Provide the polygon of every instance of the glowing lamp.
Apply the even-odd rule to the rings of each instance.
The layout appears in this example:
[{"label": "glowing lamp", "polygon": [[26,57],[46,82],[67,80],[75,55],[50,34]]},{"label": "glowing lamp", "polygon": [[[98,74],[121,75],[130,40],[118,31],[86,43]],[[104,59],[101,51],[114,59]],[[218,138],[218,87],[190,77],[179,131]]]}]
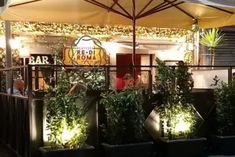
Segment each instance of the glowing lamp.
[{"label": "glowing lamp", "polygon": [[191,126],[192,124],[183,120],[181,120],[176,124],[175,129],[175,133],[186,132],[190,131],[191,130]]},{"label": "glowing lamp", "polygon": [[61,135],[61,139],[63,144],[65,144],[71,140],[75,134],[73,130],[68,130],[67,127],[64,127],[63,131]]},{"label": "glowing lamp", "polygon": [[27,48],[23,47],[24,48],[19,49],[19,54],[20,58],[29,58],[30,56],[29,50]]},{"label": "glowing lamp", "polygon": [[10,39],[9,43],[10,42],[11,49],[20,49],[22,45],[21,44],[21,40],[18,38],[14,38],[16,39]]},{"label": "glowing lamp", "polygon": [[1,36],[0,39],[0,48],[5,48],[6,46],[6,44],[5,37]]}]

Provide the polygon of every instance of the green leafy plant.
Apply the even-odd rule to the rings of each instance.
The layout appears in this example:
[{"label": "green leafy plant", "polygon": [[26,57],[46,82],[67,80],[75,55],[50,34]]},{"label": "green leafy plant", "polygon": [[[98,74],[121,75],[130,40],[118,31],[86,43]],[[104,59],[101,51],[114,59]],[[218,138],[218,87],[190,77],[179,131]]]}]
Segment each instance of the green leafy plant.
[{"label": "green leafy plant", "polygon": [[200,44],[207,47],[209,50],[211,54],[211,65],[214,65],[214,58],[215,48],[221,45],[221,44],[223,40],[224,34],[221,33],[218,28],[213,28],[211,29],[210,29],[202,34],[201,35],[200,40]]},{"label": "green leafy plant", "polygon": [[216,111],[217,129],[219,135],[235,135],[235,114],[234,116],[235,110],[235,81],[233,81],[227,84],[223,82],[220,82],[218,87],[215,90],[215,97]]},{"label": "green leafy plant", "polygon": [[162,61],[156,57],[156,61],[158,66],[156,70],[157,75],[155,76],[155,80],[154,87],[156,91],[157,92],[161,94],[163,98],[163,102],[161,103],[165,104],[169,103],[169,102],[177,104],[179,102],[183,103],[181,104],[187,103],[191,103],[192,99],[191,95],[191,91],[194,83],[192,78],[192,74],[188,72],[188,67],[186,66],[188,65],[183,62],[179,62],[177,67],[173,66],[166,66],[166,64]]},{"label": "green leafy plant", "polygon": [[196,111],[192,104],[191,91],[193,87],[193,81],[191,75],[188,71],[188,67],[185,63],[180,61],[177,67],[173,66],[172,67],[166,66],[164,62],[157,58],[156,57],[156,61],[158,65],[156,74],[155,89],[156,91],[161,94],[162,98],[162,102],[160,106],[154,109],[160,113],[162,125],[163,132],[163,136],[172,139],[182,136],[187,137],[193,136],[195,129],[196,123],[202,118]]},{"label": "green leafy plant", "polygon": [[114,91],[110,91],[102,94],[101,104],[105,106],[104,107],[106,111],[107,121],[104,125],[104,131],[107,142],[111,144],[118,144],[133,143],[142,141],[144,137],[144,122],[145,118],[144,114],[143,105],[144,101],[141,89],[135,89],[131,87],[129,87],[120,92]]},{"label": "green leafy plant", "polygon": [[181,137],[188,138],[194,136],[195,127],[197,123],[198,119],[199,121],[201,117],[197,114],[197,112],[193,106],[192,104],[181,104],[181,102],[177,103],[179,104],[173,104],[167,103],[169,104],[162,105],[158,108],[155,109],[156,111],[160,113],[162,124],[162,129],[163,127],[162,134],[163,132],[163,137],[167,137],[169,139],[175,139]]},{"label": "green leafy plant", "polygon": [[[84,145],[87,137],[87,127],[88,127],[86,114],[84,106],[86,93],[86,87],[83,81],[77,77],[76,73],[72,72],[68,73],[64,70],[63,70],[58,78],[56,87],[50,87],[47,94],[45,96],[45,100],[44,100],[46,107],[46,128],[48,132],[48,141],[50,146],[56,148],[73,148],[80,147]],[[73,84],[75,85],[71,85],[71,81]]]},{"label": "green leafy plant", "polygon": [[96,69],[94,70],[88,71],[84,73],[84,77],[85,77],[87,84],[87,88],[90,90],[96,90],[94,91],[98,90],[100,91],[105,90],[105,74],[104,70],[100,69]]}]

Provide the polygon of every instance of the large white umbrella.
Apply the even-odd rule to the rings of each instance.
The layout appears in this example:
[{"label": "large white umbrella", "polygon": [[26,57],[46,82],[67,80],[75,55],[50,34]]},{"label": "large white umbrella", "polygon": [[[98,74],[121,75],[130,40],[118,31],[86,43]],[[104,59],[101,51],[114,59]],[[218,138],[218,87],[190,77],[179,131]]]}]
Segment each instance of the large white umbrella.
[{"label": "large white umbrella", "polygon": [[[212,0],[189,0],[185,1],[173,0],[30,0],[8,0],[7,5],[2,9],[1,18],[5,20],[30,21],[59,22],[63,22],[83,24],[102,25],[112,25],[116,24],[121,25],[133,25],[133,65],[135,65],[135,26],[147,26],[175,28],[191,28],[192,25],[196,23],[201,27],[217,27],[235,24],[234,16],[235,10],[234,8],[225,8],[227,3],[222,6],[218,5],[211,5]],[[196,3],[190,3],[192,2],[198,2]]]},{"label": "large white umbrella", "polygon": [[[227,20],[235,13],[235,9],[231,8],[226,8],[218,6],[211,6],[209,2],[213,0],[186,0],[188,2],[176,0],[8,0],[7,5],[3,8],[0,16],[2,20],[25,21],[33,21],[56,22],[62,22],[86,24],[107,25],[111,25],[115,24],[122,25],[132,25],[133,16],[134,14],[138,26],[144,26],[165,27],[170,28],[174,27],[181,28],[190,28],[193,23],[197,21],[200,27],[217,27],[227,25]],[[135,7],[135,12],[132,11]],[[196,3],[190,3],[192,2],[198,2]]]}]

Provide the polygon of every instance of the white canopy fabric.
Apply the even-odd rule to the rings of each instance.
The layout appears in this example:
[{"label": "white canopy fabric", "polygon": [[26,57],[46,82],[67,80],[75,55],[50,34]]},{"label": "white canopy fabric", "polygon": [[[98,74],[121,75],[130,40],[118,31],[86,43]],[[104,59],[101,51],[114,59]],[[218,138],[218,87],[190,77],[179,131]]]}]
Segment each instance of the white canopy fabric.
[{"label": "white canopy fabric", "polygon": [[[116,4],[113,0],[32,0],[10,0],[2,10],[0,16],[2,20],[21,21],[32,21],[49,22],[72,23],[98,25],[133,25],[131,18],[133,14],[132,8],[133,0],[119,0]],[[137,18],[136,25],[141,26],[161,27],[166,28],[190,28],[197,21],[200,27],[204,28],[225,26],[235,24],[235,16],[234,18],[235,8],[227,8],[221,7],[219,8],[197,3],[204,3],[205,0],[187,0],[195,3],[173,0],[134,0],[136,4],[136,13],[139,17]],[[105,9],[92,4],[95,1],[109,7]],[[129,18],[112,12],[112,11],[116,11],[126,15],[131,15]],[[147,11],[152,9],[149,15]],[[233,0],[222,0],[228,2]],[[217,0],[209,0],[212,2]],[[141,10],[145,10],[142,13]],[[148,3],[149,5],[145,7]],[[90,1],[90,3],[86,2]]]},{"label": "white canopy fabric", "polygon": [[216,6],[221,7],[225,7],[234,8],[235,6],[235,0],[184,0],[190,2],[191,2],[204,4]]}]

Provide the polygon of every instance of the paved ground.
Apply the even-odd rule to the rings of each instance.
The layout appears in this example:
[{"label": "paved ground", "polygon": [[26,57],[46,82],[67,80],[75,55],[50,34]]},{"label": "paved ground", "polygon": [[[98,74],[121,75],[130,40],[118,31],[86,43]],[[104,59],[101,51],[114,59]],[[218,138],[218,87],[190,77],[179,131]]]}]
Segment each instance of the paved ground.
[{"label": "paved ground", "polygon": [[235,155],[211,155],[208,157],[235,157]]},{"label": "paved ground", "polygon": [[235,155],[209,155],[211,156],[207,156],[210,157],[235,157]]},{"label": "paved ground", "polygon": [[16,157],[18,156],[11,151],[11,150],[2,144],[0,142],[0,157]]},{"label": "paved ground", "polygon": [[[8,148],[4,145],[3,146],[0,142],[0,157],[17,157],[17,155],[15,154]],[[227,155],[229,156],[221,155],[211,155],[207,157],[235,157],[235,155]]]}]

